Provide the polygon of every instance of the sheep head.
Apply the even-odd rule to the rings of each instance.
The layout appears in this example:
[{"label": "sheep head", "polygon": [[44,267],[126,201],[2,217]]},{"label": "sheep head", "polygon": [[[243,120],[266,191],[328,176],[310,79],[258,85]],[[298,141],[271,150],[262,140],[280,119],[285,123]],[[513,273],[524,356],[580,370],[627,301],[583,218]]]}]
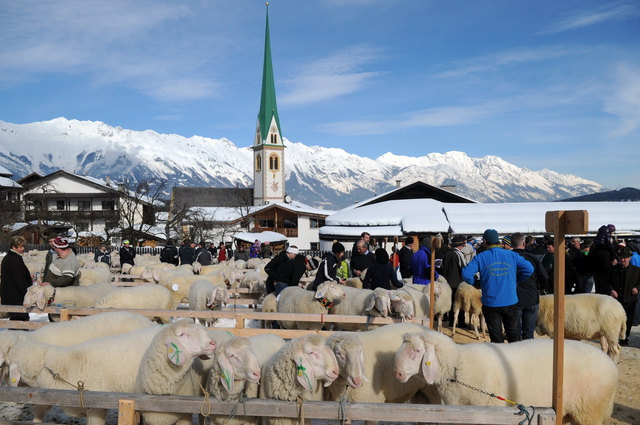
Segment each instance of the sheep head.
[{"label": "sheep head", "polygon": [[334,281],[326,281],[319,285],[316,291],[315,296],[316,299],[325,298],[331,302],[342,299],[346,297],[344,290]]},{"label": "sheep head", "polygon": [[333,334],[336,336],[332,336],[327,339],[327,344],[332,350],[336,358],[340,371],[340,375],[347,380],[348,385],[355,389],[361,387],[364,382],[370,382],[365,373],[365,353],[360,339],[356,335],[340,334]]},{"label": "sheep head", "polygon": [[32,286],[28,288],[23,301],[23,307],[30,307],[35,306],[42,311],[46,306],[48,299],[54,294],[54,289],[51,285],[47,283],[48,284],[41,284]]},{"label": "sheep head", "polygon": [[206,303],[207,307],[212,308],[216,308],[222,305],[230,302],[228,290],[226,287],[219,286],[215,286],[212,291],[211,295],[206,299]]},{"label": "sheep head", "polygon": [[234,390],[234,381],[249,381],[255,383],[259,382],[261,374],[259,365],[256,356],[251,349],[248,338],[239,337],[225,343],[217,357],[218,364],[221,370],[220,377],[220,381],[227,392],[232,393]]},{"label": "sheep head", "polygon": [[422,333],[403,334],[403,343],[396,353],[395,360],[395,375],[398,380],[403,383],[407,382],[412,376],[417,374],[421,371],[424,378],[428,384],[433,384],[439,371],[439,364],[435,352],[435,346],[427,341],[425,337]]},{"label": "sheep head", "polygon": [[207,358],[215,353],[216,344],[204,326],[194,323],[189,320],[182,320],[171,325],[166,338],[165,343],[167,350],[167,359],[172,363],[179,366],[190,362],[196,357],[203,357]]},{"label": "sheep head", "polygon": [[324,338],[317,335],[313,335],[307,338],[303,337],[302,344],[300,350],[294,353],[293,358],[296,365],[296,377],[298,382],[307,390],[313,392],[316,381],[324,381],[324,386],[327,387],[339,376],[339,369],[335,355],[325,343]]},{"label": "sheep head", "polygon": [[370,315],[375,306],[375,310],[383,317],[387,317],[390,311],[391,307],[389,293],[389,291],[383,288],[376,288],[370,295],[365,309]]},{"label": "sheep head", "polygon": [[413,299],[410,294],[409,294],[404,291],[389,291],[389,296],[391,304],[391,311],[397,314],[404,320],[406,319],[411,320],[415,317],[415,310],[414,306]]}]

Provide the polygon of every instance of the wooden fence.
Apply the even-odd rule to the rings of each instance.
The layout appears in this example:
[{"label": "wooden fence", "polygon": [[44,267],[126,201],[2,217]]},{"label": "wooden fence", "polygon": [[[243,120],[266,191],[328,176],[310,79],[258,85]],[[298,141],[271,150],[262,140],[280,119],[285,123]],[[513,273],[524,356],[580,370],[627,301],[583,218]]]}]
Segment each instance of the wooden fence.
[{"label": "wooden fence", "polygon": [[[253,416],[291,418],[300,418],[302,411],[305,419],[324,419],[349,422],[355,420],[431,423],[498,424],[511,425],[518,424],[525,418],[517,407],[457,406],[380,403],[350,403],[305,401],[301,403],[262,399],[250,399],[239,405],[238,401],[212,401],[203,397],[185,396],[167,396],[140,394],[83,391],[81,400],[79,391],[71,390],[58,390],[35,388],[20,388],[0,387],[0,400],[24,404],[80,407],[81,403],[85,408],[118,409],[118,425],[133,425],[137,423],[136,412],[142,411],[161,412],[192,413],[199,414],[203,412],[214,415],[230,416],[232,411],[236,410],[236,417]],[[550,425],[555,422],[555,413],[551,408],[538,407],[532,410],[529,406],[528,411],[531,416],[531,424]]]}]

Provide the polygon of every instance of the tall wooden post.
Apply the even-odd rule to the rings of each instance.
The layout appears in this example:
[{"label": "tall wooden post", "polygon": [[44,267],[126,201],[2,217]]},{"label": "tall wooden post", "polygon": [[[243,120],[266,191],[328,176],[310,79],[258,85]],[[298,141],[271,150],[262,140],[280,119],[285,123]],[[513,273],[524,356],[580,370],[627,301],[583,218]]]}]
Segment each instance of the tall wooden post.
[{"label": "tall wooden post", "polygon": [[565,264],[565,234],[584,234],[588,232],[588,213],[584,209],[574,211],[547,211],[545,217],[545,231],[554,233],[554,325],[553,374],[552,406],[556,413],[556,425],[562,425],[563,397],[564,348],[564,328]]},{"label": "tall wooden post", "polygon": [[429,325],[430,329],[433,329],[434,315],[434,301],[435,261],[435,250],[441,246],[441,238],[431,236],[431,248],[430,271],[430,300],[429,313],[430,321]]}]

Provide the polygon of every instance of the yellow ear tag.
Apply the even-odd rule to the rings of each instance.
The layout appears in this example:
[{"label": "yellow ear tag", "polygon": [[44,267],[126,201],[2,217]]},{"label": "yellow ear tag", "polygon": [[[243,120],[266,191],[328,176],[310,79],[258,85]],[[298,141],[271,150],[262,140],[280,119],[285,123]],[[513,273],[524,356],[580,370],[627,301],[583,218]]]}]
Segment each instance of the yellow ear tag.
[{"label": "yellow ear tag", "polygon": [[16,379],[14,378],[12,378],[12,383],[16,383]]},{"label": "yellow ear tag", "polygon": [[425,364],[427,366],[431,366],[431,361],[426,361]]}]

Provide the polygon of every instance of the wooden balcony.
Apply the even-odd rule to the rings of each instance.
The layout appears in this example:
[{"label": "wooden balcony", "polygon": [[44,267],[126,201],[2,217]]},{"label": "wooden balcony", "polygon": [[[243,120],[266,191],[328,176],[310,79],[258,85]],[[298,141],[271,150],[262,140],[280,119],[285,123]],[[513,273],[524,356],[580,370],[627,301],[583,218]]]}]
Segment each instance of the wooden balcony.
[{"label": "wooden balcony", "polygon": [[[65,221],[69,222],[77,220],[101,220],[114,222],[119,221],[119,211],[115,210],[82,210],[78,211],[56,210],[50,210],[40,217],[42,219],[56,221]],[[38,213],[35,211],[25,211],[25,221],[34,221],[38,219]]]},{"label": "wooden balcony", "polygon": [[271,231],[280,233],[284,235],[288,238],[293,238],[298,237],[298,229],[296,228],[274,228],[256,227],[255,226],[254,231],[258,232],[267,231]]}]

